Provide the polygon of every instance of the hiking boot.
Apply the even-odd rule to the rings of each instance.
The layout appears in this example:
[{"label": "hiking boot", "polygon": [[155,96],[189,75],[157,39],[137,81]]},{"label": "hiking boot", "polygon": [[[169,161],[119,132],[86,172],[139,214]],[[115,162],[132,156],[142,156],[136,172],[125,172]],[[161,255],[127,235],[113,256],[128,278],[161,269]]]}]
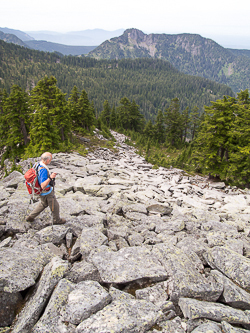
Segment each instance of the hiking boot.
[{"label": "hiking boot", "polygon": [[29,216],[26,218],[27,223],[28,222],[33,222],[34,220],[35,219]]},{"label": "hiking boot", "polygon": [[62,218],[59,220],[60,221],[53,223],[56,224],[62,224],[66,223],[66,219]]}]

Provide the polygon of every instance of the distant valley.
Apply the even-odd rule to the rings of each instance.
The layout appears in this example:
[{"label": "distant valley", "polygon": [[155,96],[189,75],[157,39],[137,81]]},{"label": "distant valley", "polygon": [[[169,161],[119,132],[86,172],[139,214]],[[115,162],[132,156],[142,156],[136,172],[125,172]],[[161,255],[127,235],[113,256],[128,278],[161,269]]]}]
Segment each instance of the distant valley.
[{"label": "distant valley", "polygon": [[[64,34],[49,32],[31,32],[32,36],[24,32],[5,28],[0,28],[0,39],[12,43],[32,49],[47,52],[54,52],[62,56],[67,55],[91,57],[97,59],[115,60],[122,59],[150,58],[155,59],[167,60],[176,68],[180,71],[186,74],[203,77],[229,86],[236,93],[241,90],[250,89],[250,50],[227,49],[221,46],[211,39],[205,38],[199,35],[193,34],[178,34],[174,35],[164,34],[150,34],[148,35],[137,29],[128,29],[120,36],[111,38],[111,36],[122,32],[123,29],[111,32],[99,29],[81,31]],[[62,41],[64,40],[73,43],[78,40],[94,41],[107,39],[98,46],[91,45],[85,46],[67,45],[44,40],[37,40],[33,37],[39,38],[46,37],[52,40]]]}]

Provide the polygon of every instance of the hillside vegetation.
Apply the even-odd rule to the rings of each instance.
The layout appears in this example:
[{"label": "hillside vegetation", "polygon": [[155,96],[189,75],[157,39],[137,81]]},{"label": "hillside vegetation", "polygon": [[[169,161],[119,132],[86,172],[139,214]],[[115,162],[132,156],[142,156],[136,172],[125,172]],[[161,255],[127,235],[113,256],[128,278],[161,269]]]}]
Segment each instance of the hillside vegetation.
[{"label": "hillside vegetation", "polygon": [[144,57],[146,58],[161,59],[167,60],[176,68],[182,72],[187,74],[201,76],[222,83],[229,85],[235,93],[250,88],[250,63],[249,52],[240,50],[233,51],[222,47],[211,39],[204,38],[199,35],[193,34],[180,34],[176,35],[158,34],[145,35],[142,31],[135,29],[129,29],[124,32],[122,36],[106,41],[87,55],[97,59],[132,59]]},{"label": "hillside vegetation", "polygon": [[233,91],[225,85],[219,84],[204,78],[184,74],[175,69],[169,62],[158,59],[96,60],[91,58],[77,57],[61,57],[54,53],[46,53],[28,49],[0,41],[0,59],[1,63],[0,74],[0,88],[5,88],[9,94],[12,85],[16,84],[23,89],[30,90],[46,75],[55,77],[59,88],[68,96],[75,85],[80,91],[84,88],[87,92],[90,100],[94,103],[95,110],[98,114],[102,109],[104,101],[108,100],[111,105],[117,106],[121,98],[125,96],[139,105],[141,111],[147,119],[154,119],[159,109],[164,110],[167,105],[169,105],[172,99],[178,97],[180,102],[180,110],[185,110],[188,106],[190,110],[196,105],[201,113],[204,105],[209,105],[210,101],[214,101],[226,95],[234,96]]}]

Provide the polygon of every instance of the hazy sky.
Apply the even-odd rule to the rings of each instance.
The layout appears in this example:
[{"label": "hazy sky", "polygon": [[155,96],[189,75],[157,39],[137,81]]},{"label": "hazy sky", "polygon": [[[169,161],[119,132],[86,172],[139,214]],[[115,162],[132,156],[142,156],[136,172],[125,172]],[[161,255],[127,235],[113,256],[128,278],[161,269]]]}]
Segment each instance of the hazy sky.
[{"label": "hazy sky", "polygon": [[106,30],[111,30],[133,28],[139,29],[146,33],[154,33],[158,32],[173,33],[197,33],[205,37],[212,37],[216,35],[237,37],[235,36],[242,36],[250,39],[250,0],[210,0],[206,1],[196,0],[128,0],[124,1],[114,0],[43,0],[39,1],[31,0],[1,0],[0,13],[0,27],[4,27],[26,31],[30,31],[47,30],[60,32],[77,31],[88,29],[100,28]]}]

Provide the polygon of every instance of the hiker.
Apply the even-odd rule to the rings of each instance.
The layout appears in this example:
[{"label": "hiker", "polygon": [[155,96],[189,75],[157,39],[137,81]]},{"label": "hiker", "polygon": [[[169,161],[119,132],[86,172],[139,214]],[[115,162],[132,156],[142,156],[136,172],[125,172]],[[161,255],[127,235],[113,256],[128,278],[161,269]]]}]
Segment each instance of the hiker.
[{"label": "hiker", "polygon": [[54,181],[55,181],[56,173],[52,173],[50,176],[49,170],[47,165],[51,163],[52,158],[52,154],[50,152],[46,152],[41,155],[41,160],[38,167],[38,180],[41,187],[43,191],[40,195],[40,200],[38,204],[35,208],[25,220],[29,222],[33,222],[36,216],[38,216],[45,208],[49,206],[53,216],[53,224],[62,224],[66,222],[65,218],[60,218],[59,213],[59,206],[58,202],[55,197],[53,185]]}]

